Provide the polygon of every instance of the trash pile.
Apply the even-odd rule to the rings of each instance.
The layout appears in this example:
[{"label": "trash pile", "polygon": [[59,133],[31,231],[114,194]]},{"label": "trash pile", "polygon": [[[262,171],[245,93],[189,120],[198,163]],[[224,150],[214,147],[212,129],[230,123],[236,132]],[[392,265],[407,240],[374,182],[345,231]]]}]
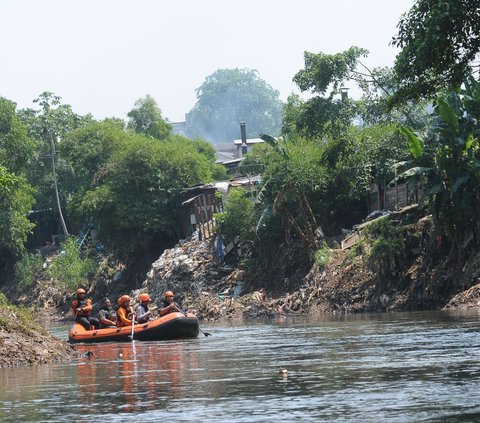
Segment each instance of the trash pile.
[{"label": "trash pile", "polygon": [[174,248],[166,250],[158,260],[154,262],[141,289],[131,294],[135,295],[142,291],[148,292],[152,298],[157,301],[161,299],[165,291],[170,290],[175,293],[175,300],[181,303],[182,307],[186,308],[187,304],[192,306],[194,302],[202,303],[201,299],[214,296],[220,301],[231,297],[236,287],[242,285],[242,272],[235,268],[225,265],[215,264],[213,247],[209,241],[189,240],[182,240]]},{"label": "trash pile", "polygon": [[[216,320],[220,318],[232,318],[251,319],[261,317],[270,317],[292,313],[296,314],[303,313],[302,301],[299,297],[300,293],[288,294],[284,297],[273,299],[268,297],[264,289],[259,286],[255,288],[251,281],[246,281],[247,275],[245,271],[228,265],[215,263],[213,245],[209,241],[189,240],[182,240],[173,248],[165,251],[159,259],[154,262],[141,289],[132,292],[132,296],[136,297],[142,292],[148,292],[155,302],[161,301],[164,292],[171,289],[175,294],[175,300],[179,302],[181,307],[197,315],[202,320]],[[248,285],[250,292],[245,292]]]}]

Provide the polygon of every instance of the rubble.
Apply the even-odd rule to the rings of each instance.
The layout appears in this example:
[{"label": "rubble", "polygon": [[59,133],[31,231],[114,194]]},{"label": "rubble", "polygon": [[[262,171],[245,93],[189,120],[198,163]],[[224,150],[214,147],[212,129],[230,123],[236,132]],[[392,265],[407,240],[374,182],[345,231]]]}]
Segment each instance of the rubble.
[{"label": "rubble", "polygon": [[213,256],[213,252],[210,243],[205,241],[188,240],[190,241],[182,241],[175,247],[171,249],[165,250],[161,257],[153,263],[142,286],[142,290],[148,291],[151,297],[156,298],[160,298],[166,290],[171,290],[176,293],[177,299],[183,299],[183,296],[188,296],[199,297],[204,290],[212,286],[223,282],[227,283],[226,280],[230,274],[234,269],[227,266],[218,266],[214,263]]},{"label": "rubble", "polygon": [[174,292],[176,296],[175,300],[179,302],[183,308],[197,315],[200,319],[209,320],[216,320],[222,318],[252,319],[260,317],[271,317],[279,315],[307,313],[308,309],[307,294],[305,289],[291,293],[283,293],[277,298],[270,298],[264,288],[259,286],[249,292],[243,292],[246,286],[255,286],[247,280],[248,276],[245,271],[231,266],[217,264],[214,259],[214,252],[211,243],[207,241],[191,240],[184,240],[171,249],[165,250],[161,257],[153,263],[141,288],[130,294],[136,299],[141,292],[148,292],[153,299],[154,304],[162,300],[164,291],[170,290]]},{"label": "rubble", "polygon": [[173,248],[165,251],[159,259],[154,262],[141,289],[131,293],[135,297],[142,292],[148,292],[155,301],[160,301],[165,290],[172,290],[176,295],[176,299],[184,309],[194,313],[201,319],[214,320],[222,317],[235,318],[253,318],[262,315],[275,315],[274,306],[267,301],[264,291],[256,291],[242,295],[245,275],[245,271],[224,264],[220,265],[215,262],[213,247],[209,241],[187,240],[182,241]]}]

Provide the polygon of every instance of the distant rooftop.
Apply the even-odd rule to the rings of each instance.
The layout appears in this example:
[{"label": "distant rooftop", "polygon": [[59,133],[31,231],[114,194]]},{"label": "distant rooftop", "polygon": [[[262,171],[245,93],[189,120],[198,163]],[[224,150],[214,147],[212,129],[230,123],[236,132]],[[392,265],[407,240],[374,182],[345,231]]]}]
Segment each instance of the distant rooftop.
[{"label": "distant rooftop", "polygon": [[[246,140],[247,145],[253,144],[264,143],[265,141],[260,138],[250,138]],[[242,140],[240,139],[236,139],[238,140],[234,140],[234,144],[236,145],[240,145],[242,144]]]}]

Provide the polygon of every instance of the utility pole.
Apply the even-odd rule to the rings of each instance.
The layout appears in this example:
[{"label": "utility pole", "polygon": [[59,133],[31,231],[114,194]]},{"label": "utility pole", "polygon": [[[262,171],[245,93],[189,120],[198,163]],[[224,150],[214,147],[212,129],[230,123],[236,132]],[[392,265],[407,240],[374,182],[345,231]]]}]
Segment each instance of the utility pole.
[{"label": "utility pole", "polygon": [[50,140],[51,144],[51,153],[52,171],[53,175],[55,192],[56,196],[57,206],[62,227],[65,237],[69,237],[69,234],[63,215],[60,202],[58,187],[56,170],[55,159],[56,151],[54,138],[49,129],[48,119],[45,123],[46,123],[46,129],[47,135]]}]

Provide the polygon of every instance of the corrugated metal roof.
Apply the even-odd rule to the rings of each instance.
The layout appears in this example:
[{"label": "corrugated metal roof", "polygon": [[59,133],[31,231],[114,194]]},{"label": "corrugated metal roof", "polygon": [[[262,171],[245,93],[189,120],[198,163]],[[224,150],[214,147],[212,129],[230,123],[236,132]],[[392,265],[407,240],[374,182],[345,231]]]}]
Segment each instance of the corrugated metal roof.
[{"label": "corrugated metal roof", "polygon": [[[260,143],[264,143],[265,142],[263,139],[259,138],[251,138],[246,140],[247,145]],[[242,140],[240,139],[236,139],[238,140],[234,140],[234,144],[236,145],[240,145],[242,144]]]}]

